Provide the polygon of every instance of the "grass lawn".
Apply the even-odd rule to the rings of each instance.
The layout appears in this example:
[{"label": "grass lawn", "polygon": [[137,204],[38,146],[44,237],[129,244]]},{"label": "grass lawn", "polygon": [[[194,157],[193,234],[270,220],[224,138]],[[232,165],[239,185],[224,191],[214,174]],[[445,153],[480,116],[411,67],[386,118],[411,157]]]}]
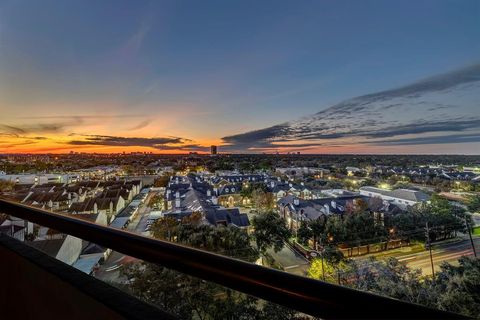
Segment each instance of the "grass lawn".
[{"label": "grass lawn", "polygon": [[480,226],[476,226],[478,227],[474,227],[473,230],[472,234],[475,235],[480,235]]}]

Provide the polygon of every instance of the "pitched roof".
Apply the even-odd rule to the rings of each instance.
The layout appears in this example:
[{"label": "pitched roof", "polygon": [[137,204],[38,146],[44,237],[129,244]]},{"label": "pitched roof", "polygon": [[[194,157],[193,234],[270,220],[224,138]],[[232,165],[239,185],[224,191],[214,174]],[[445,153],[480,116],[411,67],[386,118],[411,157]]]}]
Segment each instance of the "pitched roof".
[{"label": "pitched roof", "polygon": [[106,251],[106,249],[105,248],[101,246],[90,242],[87,245],[83,250],[81,254],[83,255],[87,254],[91,254],[102,253]]},{"label": "pitched roof", "polygon": [[365,186],[360,188],[360,190],[368,192],[380,194],[386,196],[392,197],[409,201],[413,201],[417,202],[426,201],[430,198],[428,195],[420,191],[407,189],[396,189],[391,191],[369,186]]},{"label": "pitched roof", "polygon": [[66,239],[54,239],[50,240],[41,240],[30,242],[28,244],[33,247],[51,256],[55,257],[58,253],[65,240]]},{"label": "pitched roof", "polygon": [[231,185],[226,185],[218,189],[218,195],[220,195],[235,194],[240,193],[242,186],[241,184],[229,184]]},{"label": "pitched roof", "polygon": [[46,203],[50,201],[54,202],[59,201],[63,201],[68,200],[68,195],[66,199],[62,198],[63,192],[63,191],[50,192],[38,191],[34,191],[27,199],[28,202]]},{"label": "pitched roof", "polygon": [[247,214],[241,214],[237,208],[231,208],[227,209],[221,208],[212,208],[206,212],[206,218],[212,225],[216,225],[223,222],[229,225],[231,224],[240,227],[246,227],[250,225],[250,223]]},{"label": "pitched roof", "polygon": [[86,203],[85,201],[83,202],[75,202],[71,204],[68,210],[68,212],[85,212]]},{"label": "pitched roof", "polygon": [[293,214],[301,213],[307,220],[317,220],[321,215],[334,214],[344,214],[346,211],[347,205],[352,203],[356,199],[361,199],[366,200],[366,197],[358,195],[336,197],[332,197],[308,200],[298,199],[298,205],[294,204],[295,197],[291,195],[281,198],[277,203],[282,206],[288,206]]}]

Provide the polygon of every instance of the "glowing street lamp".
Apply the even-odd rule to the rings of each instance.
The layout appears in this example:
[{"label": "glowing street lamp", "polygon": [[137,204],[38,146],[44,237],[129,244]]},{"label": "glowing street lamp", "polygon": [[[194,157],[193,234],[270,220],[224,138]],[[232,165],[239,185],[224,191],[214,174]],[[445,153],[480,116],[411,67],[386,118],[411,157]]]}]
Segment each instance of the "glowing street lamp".
[{"label": "glowing street lamp", "polygon": [[390,185],[386,183],[382,183],[378,186],[382,189],[390,189]]}]

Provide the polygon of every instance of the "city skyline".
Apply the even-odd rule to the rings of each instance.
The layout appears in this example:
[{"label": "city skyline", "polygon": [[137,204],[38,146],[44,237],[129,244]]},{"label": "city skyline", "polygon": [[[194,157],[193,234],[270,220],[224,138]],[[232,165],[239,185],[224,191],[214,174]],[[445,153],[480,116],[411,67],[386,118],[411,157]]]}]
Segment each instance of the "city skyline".
[{"label": "city skyline", "polygon": [[[20,2],[4,1],[0,8],[0,153],[129,152],[133,151],[163,153],[210,152],[210,145],[218,145],[221,152],[383,153],[445,153],[476,154],[480,148],[480,113],[478,105],[479,83],[480,31],[478,27],[480,4],[475,1],[422,1],[414,3],[389,3],[377,1],[304,2],[300,5],[289,1],[225,3],[212,1],[202,2],[79,2]],[[364,113],[350,104],[357,97],[374,94],[385,99],[397,99],[402,88],[411,88],[443,73],[447,90],[440,82],[414,97],[409,96],[392,109],[399,114],[399,119],[388,119],[389,112],[380,112],[376,102]],[[407,110],[403,105],[425,101],[432,103],[423,109]],[[304,122],[305,118],[329,118],[329,122]],[[346,110],[352,115],[350,121],[345,120]],[[409,119],[402,119],[401,112],[410,114]],[[439,98],[449,101],[439,106]]]}]

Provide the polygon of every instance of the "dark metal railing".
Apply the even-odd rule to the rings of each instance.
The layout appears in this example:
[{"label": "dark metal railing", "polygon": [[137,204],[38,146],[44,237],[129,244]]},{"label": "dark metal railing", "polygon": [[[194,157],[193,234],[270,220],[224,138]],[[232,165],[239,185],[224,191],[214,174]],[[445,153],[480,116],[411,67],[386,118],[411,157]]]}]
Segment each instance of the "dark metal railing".
[{"label": "dark metal railing", "polygon": [[92,242],[125,254],[153,263],[157,263],[168,268],[218,284],[314,316],[324,318],[397,318],[461,319],[463,316],[442,311],[336,285],[267,268],[231,258],[173,243],[150,238],[126,231],[103,226],[76,218],[22,205],[11,201],[0,199],[0,211]]}]

